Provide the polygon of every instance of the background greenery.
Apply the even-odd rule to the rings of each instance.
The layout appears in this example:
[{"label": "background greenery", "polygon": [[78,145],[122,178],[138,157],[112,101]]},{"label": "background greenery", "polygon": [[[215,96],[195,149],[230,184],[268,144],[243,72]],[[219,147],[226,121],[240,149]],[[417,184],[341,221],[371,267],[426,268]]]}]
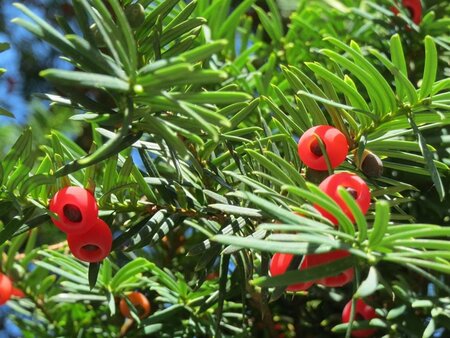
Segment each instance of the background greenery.
[{"label": "background greenery", "polygon": [[[423,1],[424,17],[419,27],[410,21],[404,8],[398,18],[391,13],[392,1],[300,1],[290,10],[287,1],[139,1],[145,9],[144,17],[127,18],[123,10],[131,1],[78,0],[71,2],[33,1],[17,4],[14,13],[7,2],[0,2],[4,20],[0,24],[21,64],[12,80],[6,72],[1,79],[9,90],[0,100],[0,106],[13,111],[21,122],[1,125],[0,204],[2,271],[11,275],[28,297],[8,303],[24,336],[131,337],[153,335],[161,337],[248,336],[326,337],[350,335],[346,325],[339,325],[342,309],[354,294],[364,296],[381,316],[370,324],[379,327],[377,336],[416,337],[447,334],[448,318],[449,228],[448,187],[449,57],[449,4],[444,1]],[[296,153],[296,140],[309,126],[328,123],[345,132],[354,152],[340,168],[362,175],[372,189],[373,203],[368,216],[357,215],[356,227],[335,207],[341,226],[336,230],[310,206],[314,203],[334,207],[313,184],[323,179],[305,170]],[[102,264],[84,265],[71,256],[61,234],[52,227],[47,211],[48,199],[66,183],[94,188],[104,218],[115,232],[114,251]],[[270,254],[281,251],[299,254],[328,251],[333,248],[348,248],[354,256],[313,274],[294,272],[279,278],[266,278]],[[306,293],[293,296],[282,292],[288,283],[346,269],[350,265],[357,267],[356,283],[337,290],[315,286]],[[132,289],[144,292],[153,304],[152,316],[139,322],[125,322],[116,309],[119,298]],[[385,170],[381,178],[366,177],[355,164],[366,148],[382,158]],[[29,113],[24,120],[10,98],[14,93],[29,102]],[[300,210],[307,218],[291,214]],[[20,18],[9,22],[11,13]]]}]

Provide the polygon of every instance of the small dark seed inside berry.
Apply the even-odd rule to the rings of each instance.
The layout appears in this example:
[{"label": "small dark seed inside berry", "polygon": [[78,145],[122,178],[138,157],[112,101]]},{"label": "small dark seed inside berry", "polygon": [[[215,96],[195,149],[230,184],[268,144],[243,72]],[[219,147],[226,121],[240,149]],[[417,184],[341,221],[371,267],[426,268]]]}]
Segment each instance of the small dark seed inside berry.
[{"label": "small dark seed inside berry", "polygon": [[358,196],[358,194],[356,190],[352,188],[348,187],[346,189],[355,200]]},{"label": "small dark seed inside berry", "polygon": [[88,245],[84,245],[83,248],[82,246],[83,250],[89,251],[93,251],[91,252],[99,250],[99,247],[96,245],[90,244],[86,244]]},{"label": "small dark seed inside berry", "polygon": [[361,315],[362,314],[357,313],[356,312],[354,320],[357,321],[362,321],[366,319]]},{"label": "small dark seed inside berry", "polygon": [[310,149],[313,154],[317,156],[322,156],[323,154],[318,141],[316,140],[311,143]]},{"label": "small dark seed inside berry", "polygon": [[63,212],[66,217],[72,222],[80,222],[82,219],[82,215],[78,207],[74,205],[70,204],[66,204],[63,208]]},{"label": "small dark seed inside berry", "polygon": [[414,9],[408,6],[408,7],[405,8],[407,9],[409,13],[411,18],[414,17]]}]

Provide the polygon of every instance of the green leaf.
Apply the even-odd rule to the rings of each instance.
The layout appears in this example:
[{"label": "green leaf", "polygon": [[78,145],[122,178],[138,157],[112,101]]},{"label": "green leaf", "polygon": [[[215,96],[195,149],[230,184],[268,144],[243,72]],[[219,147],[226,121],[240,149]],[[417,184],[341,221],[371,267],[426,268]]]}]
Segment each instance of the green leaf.
[{"label": "green leaf", "polygon": [[218,32],[218,36],[223,37],[229,36],[230,34],[234,35],[235,27],[238,27],[240,21],[242,16],[253,4],[254,0],[245,0],[238,5],[228,16],[225,21],[220,23],[220,28]]},{"label": "green leaf", "polygon": [[358,238],[359,244],[366,240],[367,236],[367,223],[365,217],[356,201],[344,187],[340,186],[338,189],[338,193],[342,199],[346,204],[355,218],[359,233],[358,234]]},{"label": "green leaf", "polygon": [[383,200],[379,200],[376,204],[375,209],[375,221],[371,232],[369,238],[369,247],[374,248],[378,246],[382,241],[385,237],[388,224],[389,223],[390,213],[389,203]]},{"label": "green leaf", "polygon": [[183,22],[188,19],[196,8],[198,3],[197,1],[191,1],[173,18],[173,20],[168,23],[164,28],[169,29]]},{"label": "green leaf", "polygon": [[112,278],[112,268],[110,260],[107,258],[105,258],[102,263],[102,271],[101,269],[102,275],[102,284],[108,286]]},{"label": "green leaf", "polygon": [[347,323],[339,324],[337,325],[332,328],[332,332],[339,333],[343,333],[348,332],[348,329],[350,325],[352,325],[352,331],[362,330],[373,329],[386,329],[389,327],[388,326],[385,322],[378,318],[375,318],[369,321],[361,320],[363,321],[354,321],[350,324],[351,323]]},{"label": "green leaf", "polygon": [[372,266],[370,269],[367,277],[361,284],[358,288],[353,297],[354,298],[363,298],[371,295],[376,291],[378,284],[378,272],[376,268]]},{"label": "green leaf", "polygon": [[336,203],[336,202],[327,195],[316,186],[307,182],[307,186],[310,191],[290,186],[284,187],[281,189],[288,191],[301,197],[305,199],[314,204],[318,205],[326,210],[336,218],[341,229],[347,234],[354,235],[355,230],[353,225],[347,216],[343,213],[341,209]]},{"label": "green leaf", "polygon": [[424,73],[419,93],[419,98],[423,99],[428,96],[431,92],[436,78],[438,65],[438,59],[436,46],[434,41],[431,36],[426,36],[424,41],[425,47],[425,60]]},{"label": "green leaf", "polygon": [[15,259],[15,257],[19,250],[23,245],[27,239],[29,234],[28,233],[24,233],[12,239],[7,252],[7,256],[6,261],[3,267],[3,271],[7,272],[5,273],[10,273],[10,271],[13,266]]},{"label": "green leaf", "polygon": [[25,128],[21,135],[17,140],[10,150],[6,155],[2,161],[3,171],[3,180],[5,180],[9,175],[14,167],[19,161],[19,159],[24,159],[28,158],[31,153],[32,143],[32,137],[31,128]]},{"label": "green leaf", "polygon": [[283,35],[282,27],[280,22],[277,22],[277,20],[268,15],[267,12],[260,7],[255,5],[253,7],[256,11],[260,20],[262,25],[272,41],[274,42],[278,42],[282,39]]},{"label": "green leaf", "polygon": [[86,284],[86,278],[81,277],[75,274],[71,271],[70,272],[66,271],[65,267],[65,263],[60,264],[63,268],[60,268],[52,264],[42,261],[36,261],[35,263],[36,265],[48,270],[51,272],[61,276],[76,283],[83,284],[81,285]]},{"label": "green leaf", "polygon": [[327,56],[332,60],[336,62],[346,68],[356,76],[366,88],[369,96],[373,104],[373,110],[379,117],[389,112],[389,111],[385,104],[384,98],[383,91],[366,69],[352,62],[345,57],[333,51],[329,50],[322,50],[322,53]]},{"label": "green leaf", "polygon": [[[146,218],[140,222],[135,225],[136,229],[133,228],[132,232],[131,243],[128,250],[133,250],[144,246],[148,244],[153,235],[157,230],[166,218],[167,210],[159,210],[149,219]],[[117,247],[117,245],[114,246]]]},{"label": "green leaf", "polygon": [[193,64],[198,62],[203,61],[208,58],[214,54],[219,52],[224,49],[227,44],[227,40],[219,40],[203,45],[185,52],[179,55],[179,57],[189,63]]},{"label": "green leaf", "polygon": [[[308,97],[304,97],[301,101],[304,105],[308,113],[311,117],[315,125],[324,124],[328,124],[327,120],[324,114],[320,108],[314,100]],[[302,91],[307,92],[307,88],[305,86],[299,78],[291,69],[293,67],[287,68],[282,65],[281,68],[292,89],[296,93]]]},{"label": "green leaf", "polygon": [[386,317],[387,320],[393,320],[401,316],[407,311],[408,307],[404,304],[397,307],[395,307],[389,310]]},{"label": "green leaf", "polygon": [[141,257],[138,257],[121,268],[114,276],[111,281],[110,286],[112,291],[116,291],[129,279],[133,277],[142,272],[151,270],[154,266],[154,264]]},{"label": "green leaf", "polygon": [[15,118],[14,114],[5,109],[1,107],[0,108],[0,115],[12,118]]},{"label": "green leaf", "polygon": [[163,20],[173,9],[179,2],[179,0],[167,0],[163,1],[151,10],[150,14],[146,15],[146,18],[144,22],[141,27],[142,27],[137,33],[137,39],[140,40],[150,35],[151,30],[154,26],[157,20]]},{"label": "green leaf", "polygon": [[112,91],[125,93],[130,90],[130,84],[118,78],[96,73],[89,73],[74,71],[70,71],[55,69],[48,69],[40,72],[40,75],[44,77],[51,82],[55,83],[57,85],[73,87],[85,87],[110,90]]},{"label": "green leaf", "polygon": [[219,210],[227,214],[235,214],[233,215],[252,217],[261,218],[262,216],[259,210],[250,208],[248,208],[237,206],[226,204],[211,204],[207,207]]},{"label": "green leaf", "polygon": [[432,337],[434,333],[436,330],[436,324],[434,319],[432,318],[431,318],[422,335],[422,338],[427,338]]},{"label": "green leaf", "polygon": [[[423,237],[450,237],[450,229],[444,227],[432,225],[424,224],[415,224],[414,227],[401,227],[397,225],[395,228],[399,228],[399,232],[394,233],[384,237],[381,244],[384,246],[390,246],[394,244],[398,240],[408,239],[412,239],[420,236]],[[392,233],[391,229],[387,232]]]},{"label": "green leaf", "polygon": [[29,193],[33,192],[36,188],[40,187],[43,185],[51,185],[55,184],[56,180],[57,179],[53,176],[48,175],[44,174],[36,174],[34,175],[29,177],[24,180],[20,187],[19,194],[24,197]]},{"label": "green leaf", "polygon": [[254,159],[264,167],[270,171],[273,176],[277,178],[285,184],[295,185],[294,184],[294,182],[284,170],[279,167],[273,162],[268,159],[263,155],[262,155],[255,151],[247,148],[246,152]]},{"label": "green leaf", "polygon": [[89,271],[88,276],[90,289],[93,290],[96,285],[99,272],[101,264],[99,263],[90,263],[89,266]]},{"label": "green leaf", "polygon": [[110,4],[114,12],[115,16],[115,23],[120,33],[121,33],[123,47],[124,49],[126,45],[126,54],[129,64],[128,73],[133,80],[136,73],[136,69],[138,61],[137,48],[133,33],[131,29],[125,14],[118,0],[109,0],[109,4]]},{"label": "green leaf", "polygon": [[[407,78],[408,74],[407,73],[407,68],[403,49],[400,37],[398,34],[394,34],[390,40],[390,45],[391,59],[393,64],[398,70],[402,74]],[[395,79],[398,97],[401,99],[407,94],[402,86],[401,82],[396,76]]]},{"label": "green leaf", "polygon": [[413,85],[403,73],[391,62],[384,56],[376,50],[372,49],[369,51],[376,57],[385,65],[394,76],[396,83],[396,87],[398,96],[403,99],[404,95],[407,95],[408,101],[412,104],[416,104],[418,101],[418,97],[415,89]]},{"label": "green leaf", "polygon": [[329,81],[337,90],[341,92],[349,98],[350,102],[354,107],[366,112],[370,112],[370,109],[366,102],[362,96],[359,92],[345,81],[327,69],[319,63],[315,63],[307,62],[306,65],[319,76]]},{"label": "green leaf", "polygon": [[238,92],[219,91],[217,92],[181,93],[170,93],[170,96],[177,100],[182,100],[190,102],[188,103],[201,104],[213,104],[220,105],[231,104],[243,101],[248,101],[252,99],[252,97],[246,93]]},{"label": "green leaf", "polygon": [[409,116],[408,120],[417,139],[422,153],[426,161],[426,167],[430,172],[432,180],[435,186],[435,188],[438,193],[440,200],[443,201],[446,193],[439,173],[434,160],[434,156],[432,152],[428,148],[425,138],[424,138],[414,120],[414,116]]},{"label": "green leaf", "polygon": [[0,44],[0,53],[10,48],[10,47],[9,43],[5,43],[3,42],[1,43]]},{"label": "green leaf", "polygon": [[284,113],[275,103],[272,99],[267,97],[263,97],[264,100],[274,112],[278,119],[286,123],[299,135],[303,134],[305,130],[309,129],[312,125],[311,122],[306,114],[303,114],[293,107],[279,87],[272,85],[273,90],[274,89],[275,93],[281,102],[282,107],[285,111]]},{"label": "green leaf", "polygon": [[[211,240],[224,244],[231,245],[237,248],[241,248],[252,249],[261,251],[274,253],[278,252],[283,253],[290,253],[300,255],[315,253],[321,253],[330,251],[330,249],[348,249],[348,246],[343,245],[339,242],[324,236],[316,233],[317,234],[285,235],[286,234],[272,235],[270,238],[275,240],[262,240],[255,237],[242,237],[227,235],[216,235],[211,238]],[[293,241],[286,241],[286,239],[293,239]],[[299,241],[304,241],[304,243],[300,243]]]},{"label": "green leaf", "polygon": [[156,312],[146,319],[142,321],[141,325],[144,326],[144,331],[148,329],[151,325],[151,324],[158,323],[168,320],[173,320],[176,316],[180,316],[180,312],[184,311],[186,307],[182,304],[175,304],[163,310],[156,311]]}]

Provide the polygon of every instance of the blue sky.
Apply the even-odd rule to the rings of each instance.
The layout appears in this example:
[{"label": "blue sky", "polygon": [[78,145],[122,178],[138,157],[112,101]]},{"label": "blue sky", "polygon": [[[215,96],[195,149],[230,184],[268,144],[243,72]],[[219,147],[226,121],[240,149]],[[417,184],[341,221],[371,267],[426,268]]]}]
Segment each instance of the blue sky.
[{"label": "blue sky", "polygon": [[[3,17],[9,28],[11,37],[4,33],[0,33],[0,42],[6,42],[10,43],[10,49],[0,54],[0,68],[5,68],[7,71],[0,80],[0,105],[10,111],[15,115],[15,119],[0,117],[0,125],[15,123],[22,124],[26,122],[26,117],[29,113],[29,108],[27,102],[22,95],[22,88],[24,79],[21,78],[19,70],[20,64],[20,54],[16,46],[19,44],[28,43],[35,54],[39,54],[46,55],[50,47],[44,43],[36,41],[30,33],[18,25],[10,22],[12,19],[18,17],[28,20],[26,16],[22,14],[19,10],[12,6],[12,2],[6,2],[3,6]],[[42,17],[44,14],[43,9],[31,4],[26,5],[36,14]],[[8,83],[11,80],[14,84],[10,90]]]}]

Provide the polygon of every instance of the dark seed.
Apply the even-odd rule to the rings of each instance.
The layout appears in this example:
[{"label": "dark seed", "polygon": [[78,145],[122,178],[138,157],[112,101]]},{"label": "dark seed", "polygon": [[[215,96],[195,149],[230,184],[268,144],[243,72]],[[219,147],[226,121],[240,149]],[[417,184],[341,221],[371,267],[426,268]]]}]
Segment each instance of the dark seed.
[{"label": "dark seed", "polygon": [[313,154],[317,156],[322,156],[323,154],[318,141],[316,140],[311,143],[310,149]]},{"label": "dark seed", "polygon": [[357,313],[356,312],[354,320],[357,321],[364,321],[365,319],[361,314]]},{"label": "dark seed", "polygon": [[99,250],[99,247],[95,245],[91,244],[86,244],[88,245],[84,245],[83,248],[82,246],[83,250],[90,251],[95,251]]},{"label": "dark seed", "polygon": [[361,165],[361,170],[366,176],[371,177],[377,178],[382,176],[383,170],[383,164],[380,158],[376,155],[372,153],[369,153],[364,159]]},{"label": "dark seed", "polygon": [[357,199],[358,195],[357,191],[355,189],[348,187],[346,189],[354,199]]},{"label": "dark seed", "polygon": [[74,205],[70,204],[66,204],[63,208],[63,212],[66,217],[72,222],[80,222],[82,219],[82,215],[78,207]]}]

